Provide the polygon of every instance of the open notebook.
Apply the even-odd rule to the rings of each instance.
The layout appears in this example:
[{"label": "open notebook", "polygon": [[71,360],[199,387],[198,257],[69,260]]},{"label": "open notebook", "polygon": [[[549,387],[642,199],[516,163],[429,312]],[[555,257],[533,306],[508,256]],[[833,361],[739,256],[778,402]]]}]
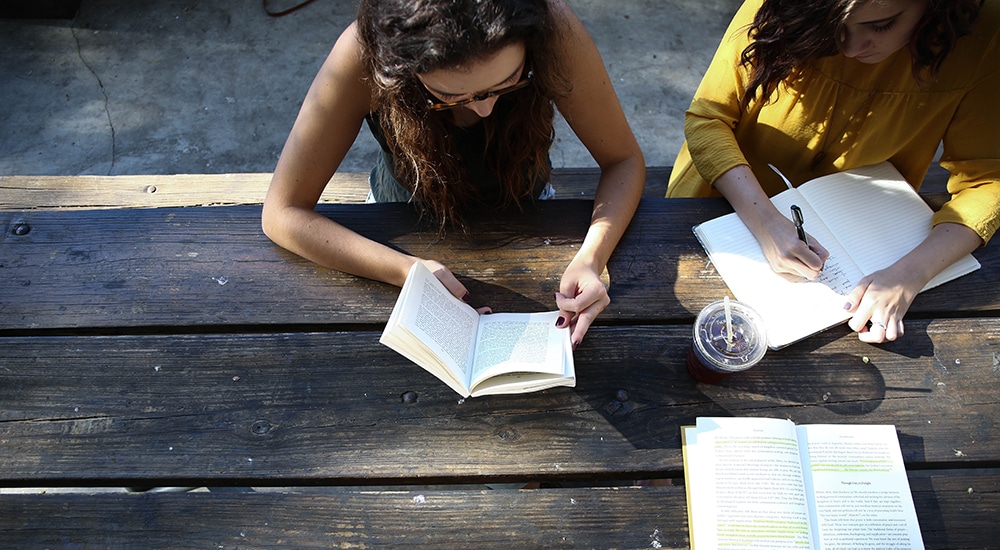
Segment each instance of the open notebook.
[{"label": "open notebook", "polygon": [[[792,204],[801,207],[807,232],[831,253],[818,281],[789,281],[772,270],[754,236],[734,212],[695,226],[694,232],[736,299],[748,304],[763,317],[768,333],[768,347],[778,349],[849,319],[852,314],[844,310],[845,297],[864,276],[893,264],[923,241],[931,230],[932,210],[889,162],[824,176],[787,190],[771,198],[778,211],[789,217]],[[967,255],[943,271],[925,286],[926,290],[978,269],[981,264],[971,255]]]}]

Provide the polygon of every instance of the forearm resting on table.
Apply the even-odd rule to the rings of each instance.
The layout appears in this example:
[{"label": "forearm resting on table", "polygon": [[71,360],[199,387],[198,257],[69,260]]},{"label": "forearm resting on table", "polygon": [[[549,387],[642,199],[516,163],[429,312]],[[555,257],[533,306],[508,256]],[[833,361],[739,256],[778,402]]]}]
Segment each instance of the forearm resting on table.
[{"label": "forearm resting on table", "polygon": [[263,219],[263,228],[268,237],[280,246],[319,265],[354,275],[400,286],[404,283],[410,266],[418,259],[394,250],[360,235],[310,209],[295,206],[271,207],[265,204]]},{"label": "forearm resting on table", "polygon": [[908,273],[913,279],[915,288],[919,291],[933,278],[962,257],[974,251],[983,244],[982,240],[976,232],[965,226],[955,223],[940,223],[933,228],[925,240],[909,253],[899,260],[893,266],[903,273]]},{"label": "forearm resting on table", "polygon": [[590,226],[583,244],[573,261],[582,261],[593,267],[597,273],[603,271],[613,252],[632,219],[641,199],[645,183],[645,167],[643,159],[639,156],[627,159],[602,170],[601,176],[596,192]]}]

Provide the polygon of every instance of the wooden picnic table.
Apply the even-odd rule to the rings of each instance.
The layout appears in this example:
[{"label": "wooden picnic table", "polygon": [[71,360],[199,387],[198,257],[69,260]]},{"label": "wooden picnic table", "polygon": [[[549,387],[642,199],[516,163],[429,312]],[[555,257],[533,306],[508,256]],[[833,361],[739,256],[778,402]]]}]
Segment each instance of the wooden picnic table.
[{"label": "wooden picnic table", "polygon": [[[975,252],[984,268],[918,296],[908,315],[904,339],[877,346],[862,343],[843,325],[766,356],[758,366],[716,385],[697,384],[684,369],[695,314],[728,291],[691,232],[693,225],[731,210],[722,199],[662,200],[666,169],[651,169],[646,196],[607,269],[611,302],[575,353],[578,386],[521,395],[462,399],[437,379],[377,342],[399,289],[322,268],[273,245],[260,230],[260,200],[267,176],[0,177],[0,450],[0,487],[40,489],[0,495],[0,546],[219,547],[326,547],[471,546],[687,548],[688,535],[679,428],[703,416],[770,416],[806,423],[864,423],[896,425],[926,548],[986,548],[997,544],[1000,495],[1000,253],[994,244]],[[345,177],[345,193],[327,199],[317,209],[377,241],[447,264],[468,286],[475,302],[503,312],[549,310],[562,271],[581,243],[592,207],[593,170],[559,171],[554,178],[567,200],[546,201],[522,212],[477,212],[471,233],[437,234],[402,204],[361,205],[364,176]],[[104,492],[109,487],[208,487],[198,492]],[[541,482],[541,489],[505,489],[494,484]],[[99,185],[92,194],[76,195],[74,188]],[[924,197],[935,207],[946,197],[931,193]]]}]

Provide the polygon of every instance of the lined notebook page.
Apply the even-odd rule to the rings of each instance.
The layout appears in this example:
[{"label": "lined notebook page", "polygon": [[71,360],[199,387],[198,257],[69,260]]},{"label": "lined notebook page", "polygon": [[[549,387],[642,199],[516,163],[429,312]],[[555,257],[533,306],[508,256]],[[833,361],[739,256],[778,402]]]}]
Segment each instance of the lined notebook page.
[{"label": "lined notebook page", "polygon": [[791,219],[790,206],[795,204],[802,210],[804,222],[803,226],[812,244],[817,242],[827,249],[830,255],[824,265],[818,281],[840,294],[845,295],[851,291],[864,274],[862,269],[847,251],[848,247],[843,246],[835,234],[823,219],[807,201],[808,197],[803,198],[797,190],[785,191],[771,199],[776,208],[787,218]]},{"label": "lined notebook page", "polygon": [[[933,212],[910,184],[906,182],[892,164],[884,162],[880,164],[821,177],[802,185],[798,189],[813,206],[842,245],[851,252],[851,256],[864,274],[869,274],[892,265],[922,242],[930,232]],[[926,286],[925,290],[978,268],[978,262],[970,255],[943,272]]]},{"label": "lined notebook page", "polygon": [[[772,271],[756,239],[734,212],[698,225],[694,230],[717,270],[737,299],[748,304],[760,313],[767,327],[769,348],[777,349],[849,319],[851,315],[843,310],[844,296],[866,275],[889,266],[921,243],[929,233],[933,212],[891,164],[885,163],[818,178],[797,188],[785,191],[770,199],[780,213],[790,218],[790,205],[797,204],[803,211],[806,232],[831,253],[819,281],[790,281]],[[980,263],[968,254],[932,280],[924,290],[978,269]]]},{"label": "lined notebook page", "polygon": [[807,232],[829,249],[831,256],[824,269],[824,276],[818,281],[790,281],[772,270],[760,246],[752,234],[734,212],[703,223],[694,228],[694,232],[708,253],[716,269],[736,299],[749,305],[761,315],[767,330],[768,347],[777,349],[842,322],[851,316],[844,311],[844,286],[849,291],[860,272],[822,224],[818,216],[803,200],[796,190],[789,190],[776,197],[781,204],[778,209],[790,216],[788,205],[797,204],[803,209]]}]

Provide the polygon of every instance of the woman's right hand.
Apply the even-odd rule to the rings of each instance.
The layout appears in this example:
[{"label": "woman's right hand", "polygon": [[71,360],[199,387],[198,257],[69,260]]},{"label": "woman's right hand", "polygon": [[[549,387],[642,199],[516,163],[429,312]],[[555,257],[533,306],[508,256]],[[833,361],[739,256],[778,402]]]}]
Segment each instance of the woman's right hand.
[{"label": "woman's right hand", "polygon": [[741,219],[754,235],[771,267],[777,273],[796,278],[816,279],[830,254],[814,237],[807,235],[808,244],[799,240],[796,228],[790,220],[779,212],[764,192],[749,166],[739,165],[729,170],[719,177],[713,185],[727,199]]},{"label": "woman's right hand", "polygon": [[811,280],[815,280],[819,275],[826,260],[830,253],[813,237],[807,233],[808,244],[801,241],[793,223],[779,213],[772,207],[773,213],[753,232],[773,271],[779,274]]}]

